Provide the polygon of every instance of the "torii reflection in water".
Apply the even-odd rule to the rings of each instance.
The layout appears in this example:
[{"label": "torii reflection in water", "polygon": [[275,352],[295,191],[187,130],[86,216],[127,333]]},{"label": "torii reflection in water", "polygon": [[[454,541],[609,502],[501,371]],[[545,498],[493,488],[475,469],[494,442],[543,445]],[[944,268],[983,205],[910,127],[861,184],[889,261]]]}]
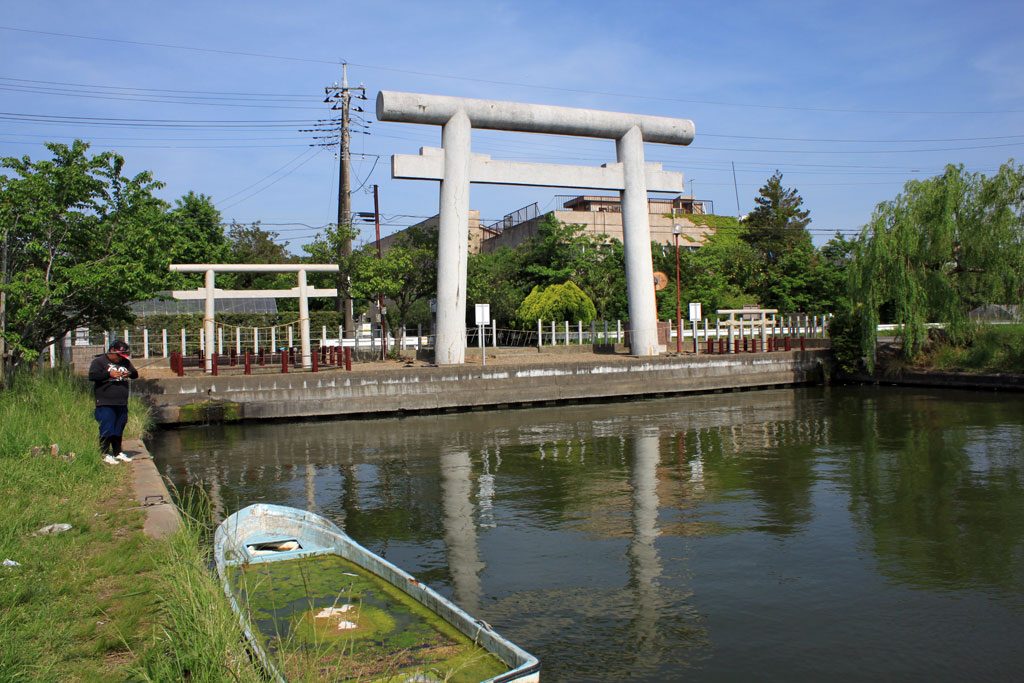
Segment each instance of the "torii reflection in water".
[{"label": "torii reflection in water", "polygon": [[633,536],[627,551],[630,569],[630,581],[636,593],[636,600],[634,624],[636,629],[636,645],[640,647],[653,643],[658,633],[657,624],[659,618],[661,602],[657,580],[662,575],[662,568],[655,542],[660,533],[658,526],[659,497],[657,492],[660,457],[660,443],[658,426],[643,427],[635,437],[633,446],[634,456],[630,482],[632,489],[632,516]]},{"label": "torii reflection in water", "polygon": [[450,574],[456,603],[472,615],[479,610],[481,587],[480,574],[486,565],[480,559],[472,493],[472,463],[468,449],[443,449],[440,460],[444,537]]}]

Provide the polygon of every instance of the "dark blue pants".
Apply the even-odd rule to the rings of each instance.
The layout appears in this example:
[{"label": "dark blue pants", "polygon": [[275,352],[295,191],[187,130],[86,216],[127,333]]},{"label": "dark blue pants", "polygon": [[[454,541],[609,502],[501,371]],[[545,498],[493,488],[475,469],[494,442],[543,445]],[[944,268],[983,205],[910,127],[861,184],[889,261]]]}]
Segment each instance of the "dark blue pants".
[{"label": "dark blue pants", "polygon": [[99,438],[119,437],[122,435],[126,425],[128,416],[128,406],[96,406],[94,414],[95,418],[99,424]]}]

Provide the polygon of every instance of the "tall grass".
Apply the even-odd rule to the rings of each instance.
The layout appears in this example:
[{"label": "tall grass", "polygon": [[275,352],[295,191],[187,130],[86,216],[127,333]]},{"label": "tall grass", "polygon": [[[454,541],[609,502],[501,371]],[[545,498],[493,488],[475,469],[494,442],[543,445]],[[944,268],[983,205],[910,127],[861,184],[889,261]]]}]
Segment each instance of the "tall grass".
[{"label": "tall grass", "polygon": [[968,346],[955,346],[945,342],[935,343],[929,350],[924,359],[926,363],[938,369],[1011,373],[1024,375],[1024,325],[989,325],[979,329]]},{"label": "tall grass", "polygon": [[[147,631],[148,595],[138,591],[156,565],[141,532],[141,516],[128,489],[126,469],[101,464],[91,394],[87,382],[61,371],[16,376],[11,386],[0,394],[0,558],[20,562],[20,566],[0,569],[0,680],[99,680],[132,657],[131,650],[145,641],[139,634]],[[140,434],[146,423],[145,410],[136,400],[132,405],[131,434]],[[52,523],[71,523],[72,530],[54,536],[33,536],[35,530]],[[52,443],[65,455],[76,453],[73,461],[49,456]],[[31,455],[33,447],[40,447],[40,455]]]},{"label": "tall grass", "polygon": [[[0,391],[0,559],[14,559],[20,566],[0,568],[0,681],[102,681],[143,679],[153,681],[259,681],[241,645],[241,633],[207,566],[208,558],[200,551],[198,527],[193,521],[169,541],[153,541],[142,534],[144,514],[132,494],[128,467],[101,464],[90,384],[63,371],[18,375],[8,390]],[[148,425],[147,411],[137,399],[132,399],[126,437],[141,436]],[[36,530],[51,523],[70,523],[73,529],[56,535],[34,536]],[[49,445],[57,443],[61,454],[76,453],[74,460],[50,457]],[[31,454],[35,446],[43,447],[38,455]]]},{"label": "tall grass", "polygon": [[189,680],[198,683],[218,683],[222,681],[256,682],[264,680],[251,660],[244,644],[237,617],[231,609],[220,586],[209,570],[211,562],[208,537],[209,504],[201,497],[189,501],[181,507],[194,513],[184,514],[182,528],[169,539],[157,587],[160,627],[134,671],[139,679],[156,682]]}]

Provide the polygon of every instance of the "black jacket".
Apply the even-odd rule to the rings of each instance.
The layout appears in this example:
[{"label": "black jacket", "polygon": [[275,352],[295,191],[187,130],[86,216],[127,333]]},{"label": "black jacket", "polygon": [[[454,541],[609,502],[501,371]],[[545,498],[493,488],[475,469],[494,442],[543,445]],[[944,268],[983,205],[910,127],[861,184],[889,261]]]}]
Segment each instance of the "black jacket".
[{"label": "black jacket", "polygon": [[[105,353],[95,356],[90,365],[88,377],[94,384],[95,406],[127,406],[130,389],[127,379],[136,379],[140,375],[129,360],[121,358],[115,362],[110,361]],[[129,371],[127,377],[111,378],[109,372],[113,368],[122,368]]]}]

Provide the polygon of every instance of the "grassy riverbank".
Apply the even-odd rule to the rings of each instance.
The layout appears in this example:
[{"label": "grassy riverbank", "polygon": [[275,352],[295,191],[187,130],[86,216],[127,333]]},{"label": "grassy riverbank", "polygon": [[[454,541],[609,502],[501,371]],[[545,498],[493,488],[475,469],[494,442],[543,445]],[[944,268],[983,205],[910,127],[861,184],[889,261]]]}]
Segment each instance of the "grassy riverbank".
[{"label": "grassy riverbank", "polygon": [[943,340],[932,341],[916,364],[925,368],[946,371],[989,372],[1024,374],[1024,325],[994,325],[981,328],[969,346],[955,346]]},{"label": "grassy riverbank", "polygon": [[[168,541],[151,541],[142,532],[144,513],[132,495],[129,466],[100,463],[91,395],[86,381],[55,371],[39,376],[20,376],[12,388],[0,393],[0,559],[18,562],[19,566],[0,566],[0,681],[184,680],[203,681],[258,680],[249,662],[230,611],[210,573],[199,541],[201,526],[193,522]],[[126,437],[139,436],[147,426],[146,409],[133,399]],[[71,530],[52,535],[33,535],[40,527],[56,523],[72,524]],[[59,445],[59,457],[50,456],[50,444]],[[33,447],[44,447],[34,456]]]}]

